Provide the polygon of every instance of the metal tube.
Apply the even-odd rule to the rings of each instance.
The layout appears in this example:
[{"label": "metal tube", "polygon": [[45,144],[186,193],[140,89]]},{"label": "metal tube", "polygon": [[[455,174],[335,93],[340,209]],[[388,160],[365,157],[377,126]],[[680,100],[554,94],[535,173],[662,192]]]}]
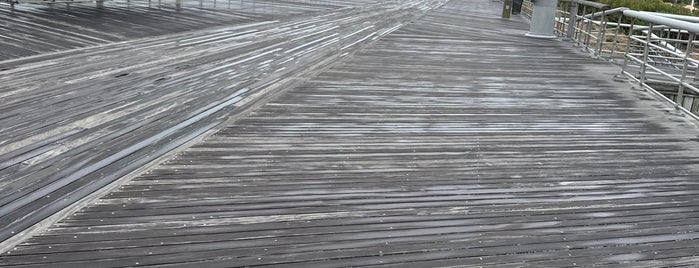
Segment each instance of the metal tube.
[{"label": "metal tube", "polygon": [[613,58],[618,42],[621,25],[622,16],[620,13],[618,16],[616,28],[615,35],[611,50],[610,55],[610,59],[614,59]]},{"label": "metal tube", "polygon": [[633,27],[636,19],[632,19],[631,23],[627,37],[627,44],[624,55],[624,62],[622,66],[622,74],[621,72],[622,78],[628,66],[628,60],[630,48],[632,40],[631,37],[633,33]]},{"label": "metal tube", "polygon": [[[580,36],[582,31],[582,25],[584,25],[584,20],[582,19],[578,20],[580,21],[576,21],[576,29],[575,38],[576,44],[582,44],[582,42],[580,42],[581,38]],[[587,6],[583,6],[582,14],[585,15],[586,13]]]},{"label": "metal tube", "polygon": [[559,2],[557,7],[555,16],[553,17],[555,18],[554,23],[554,30],[555,28],[554,34],[558,36],[562,35],[561,34],[561,26],[562,24],[560,20],[561,20],[562,16],[561,11],[560,11],[562,7],[561,8],[562,3]]},{"label": "metal tube", "polygon": [[[607,12],[605,13],[608,15],[616,14],[617,13],[621,13],[625,10],[629,10],[630,9],[625,7],[621,7],[619,8],[610,9],[606,10],[604,9],[602,10]],[[594,16],[590,14],[583,16],[586,18],[594,18],[602,15],[599,15],[601,13],[597,13],[598,15],[594,15]]]},{"label": "metal tube", "polygon": [[607,25],[606,24],[606,17],[604,9],[602,12],[602,20],[599,27],[598,32],[598,46],[596,54],[599,58],[601,55],[602,49],[604,42],[605,34]]},{"label": "metal tube", "polygon": [[[586,6],[590,6],[599,9],[605,10],[610,8],[610,6],[600,3],[591,1],[581,0],[571,0],[571,2],[580,4]],[[565,1],[567,0],[563,0]]]},{"label": "metal tube", "polygon": [[[587,19],[588,22],[586,32],[585,42],[584,47],[589,49],[590,45],[589,47],[590,40],[592,33],[592,19]],[[594,15],[594,11],[592,14]]]},{"label": "metal tube", "polygon": [[669,18],[664,16],[660,16],[647,12],[642,12],[630,10],[626,10],[622,12],[626,16],[647,21],[656,25],[665,25],[674,28],[679,29],[686,30],[690,32],[699,33],[699,24],[697,24],[685,21]]},{"label": "metal tube", "polygon": [[670,43],[669,41],[672,41],[672,45],[674,53],[675,52],[677,52],[679,44],[680,38],[680,32],[678,31],[673,39],[671,36],[672,34],[672,29],[668,29],[667,32],[668,30],[668,43]]},{"label": "metal tube", "polygon": [[644,50],[641,67],[639,83],[641,87],[643,87],[645,83],[646,79],[646,72],[648,61],[649,51],[652,33],[653,27],[653,23],[651,23],[650,22],[648,31],[646,35],[645,45],[644,46]]},{"label": "metal tube", "polygon": [[640,11],[640,13],[644,13],[652,15],[679,20],[689,22],[695,23],[699,23],[699,17],[693,16],[680,15],[663,13],[656,12]]},{"label": "metal tube", "polygon": [[677,109],[681,106],[683,106],[684,92],[684,86],[687,73],[689,58],[693,49],[693,41],[695,37],[695,33],[690,33],[687,46],[685,53],[683,67],[678,90],[677,95],[677,100],[675,103],[675,108]]},{"label": "metal tube", "polygon": [[578,4],[575,2],[571,2],[568,24],[568,37],[569,39],[574,40],[575,28],[575,23],[577,23]]}]

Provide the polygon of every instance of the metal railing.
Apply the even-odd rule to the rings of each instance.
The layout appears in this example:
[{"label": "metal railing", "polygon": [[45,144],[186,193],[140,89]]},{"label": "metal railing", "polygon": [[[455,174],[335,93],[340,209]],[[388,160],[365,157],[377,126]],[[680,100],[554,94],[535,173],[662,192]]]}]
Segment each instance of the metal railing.
[{"label": "metal railing", "polygon": [[554,34],[570,41],[582,50],[588,52],[593,57],[612,61],[621,65],[622,71],[616,78],[633,80],[640,89],[649,91],[674,104],[677,111],[699,119],[699,55],[696,50],[696,36],[699,31],[698,17],[636,11],[625,8],[610,9],[609,6],[594,2],[582,0],[559,0],[554,26]]}]

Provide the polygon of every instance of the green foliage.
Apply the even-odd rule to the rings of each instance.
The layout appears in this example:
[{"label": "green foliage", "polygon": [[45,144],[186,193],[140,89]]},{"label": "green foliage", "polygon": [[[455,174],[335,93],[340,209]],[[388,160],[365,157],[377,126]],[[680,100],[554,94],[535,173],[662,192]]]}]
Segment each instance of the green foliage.
[{"label": "green foliage", "polygon": [[686,15],[699,15],[699,11],[695,10],[694,14],[689,10],[684,8],[684,5],[686,5],[683,0],[678,0],[676,5],[674,0],[666,2],[662,0],[598,0],[598,2],[603,3],[609,5],[613,8],[618,7],[627,7],[634,10],[645,11],[660,12],[665,13]]}]

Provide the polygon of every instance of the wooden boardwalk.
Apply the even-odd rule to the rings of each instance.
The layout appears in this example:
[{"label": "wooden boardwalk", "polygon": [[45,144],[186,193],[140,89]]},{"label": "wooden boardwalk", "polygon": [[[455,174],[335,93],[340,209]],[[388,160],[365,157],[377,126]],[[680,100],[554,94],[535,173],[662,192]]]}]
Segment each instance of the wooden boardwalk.
[{"label": "wooden boardwalk", "polygon": [[[262,105],[231,119],[223,129],[188,148],[0,256],[0,267],[113,267],[136,266],[161,267],[344,267],[348,266],[425,267],[694,267],[699,266],[699,188],[698,129],[690,122],[669,112],[670,108],[627,84],[610,80],[619,69],[607,63],[588,58],[561,41],[525,38],[527,24],[518,19],[499,20],[500,2],[488,0],[452,0],[441,7],[340,59],[327,69],[284,75],[305,77]],[[394,26],[377,24],[378,29]]]},{"label": "wooden boardwalk", "polygon": [[2,62],[0,102],[2,132],[0,138],[0,240],[5,240],[120,178],[135,172],[148,163],[214,129],[229,117],[261,102],[281,89],[298,84],[372,41],[400,27],[440,2],[436,1],[376,3],[283,20],[271,20],[114,43],[108,45],[60,52]]},{"label": "wooden boardwalk", "polygon": [[376,0],[345,0],[341,1],[305,0],[181,0],[181,7],[177,8],[173,0],[150,0],[150,7],[147,0],[128,0],[127,2],[115,1],[106,1],[103,7],[97,7],[93,2],[73,4],[69,6],[60,3],[50,6],[26,4],[20,4],[13,10],[5,6],[0,6],[0,20],[4,29],[0,37],[0,61],[54,52],[108,44],[117,42],[202,29],[214,26],[226,26],[294,17],[304,17],[319,13],[345,8],[355,7],[370,3],[381,2]]}]

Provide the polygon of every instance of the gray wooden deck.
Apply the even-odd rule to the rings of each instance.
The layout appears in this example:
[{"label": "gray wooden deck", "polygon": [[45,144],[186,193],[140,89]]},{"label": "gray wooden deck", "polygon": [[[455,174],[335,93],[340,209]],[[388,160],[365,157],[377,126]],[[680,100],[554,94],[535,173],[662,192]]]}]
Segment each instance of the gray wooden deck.
[{"label": "gray wooden deck", "polygon": [[610,64],[589,58],[560,41],[525,38],[527,24],[517,18],[507,21],[499,19],[500,2],[488,0],[451,0],[445,5],[339,60],[327,70],[285,74],[309,78],[289,87],[261,106],[231,119],[221,130],[197,143],[0,256],[0,267],[121,267],[125,266],[182,267],[237,267],[241,266],[320,267],[368,266],[399,267],[696,267],[699,263],[699,160],[696,156],[699,131],[692,123],[670,113],[671,109],[628,84],[610,80],[619,70]]},{"label": "gray wooden deck", "polygon": [[375,0],[345,0],[341,1],[309,0],[181,0],[181,8],[176,8],[174,0],[132,0],[126,1],[105,1],[104,7],[98,7],[92,2],[83,3],[46,5],[22,4],[17,5],[14,11],[0,2],[0,20],[3,31],[0,35],[0,61],[48,53],[108,44],[116,42],[196,30],[216,26],[226,26],[294,17],[303,17],[318,13],[328,12],[342,8],[349,8],[381,1]]}]

